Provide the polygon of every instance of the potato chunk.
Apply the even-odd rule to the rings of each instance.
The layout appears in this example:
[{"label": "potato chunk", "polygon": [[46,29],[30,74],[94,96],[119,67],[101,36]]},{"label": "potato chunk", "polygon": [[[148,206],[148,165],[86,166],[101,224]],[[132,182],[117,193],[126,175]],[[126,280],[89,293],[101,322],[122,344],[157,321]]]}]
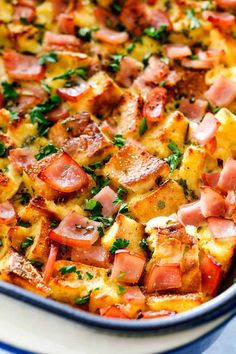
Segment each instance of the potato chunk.
[{"label": "potato chunk", "polygon": [[132,145],[128,143],[114,155],[106,165],[104,170],[105,174],[108,174],[112,180],[114,184],[123,186],[129,190],[133,192],[140,193],[144,193],[146,192],[155,186],[158,177],[162,178],[166,178],[169,172],[169,167],[166,162],[157,158],[150,154],[138,145],[134,144]]}]

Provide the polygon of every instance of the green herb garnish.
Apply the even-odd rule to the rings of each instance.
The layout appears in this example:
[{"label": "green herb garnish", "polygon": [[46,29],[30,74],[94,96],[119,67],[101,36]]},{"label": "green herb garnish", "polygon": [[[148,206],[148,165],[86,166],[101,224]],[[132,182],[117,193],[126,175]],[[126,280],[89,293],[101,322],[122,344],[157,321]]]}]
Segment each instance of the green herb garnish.
[{"label": "green herb garnish", "polygon": [[21,250],[25,250],[23,249],[27,248],[32,245],[34,241],[32,237],[26,237],[24,241],[21,243],[20,248]]},{"label": "green herb garnish", "polygon": [[167,145],[169,149],[174,153],[172,154],[165,159],[169,165],[172,173],[180,164],[182,159],[182,155],[177,145],[174,141],[170,141],[168,145]]},{"label": "green herb garnish", "polygon": [[142,249],[145,250],[148,248],[148,244],[146,240],[147,239],[142,239],[139,244]]},{"label": "green herb garnish", "polygon": [[167,43],[169,35],[169,32],[166,25],[162,24],[164,25],[160,25],[160,27],[156,29],[155,27],[150,26],[144,29],[144,34],[145,34],[150,37],[157,40],[163,44]]},{"label": "green herb garnish", "polygon": [[16,85],[15,83],[9,83],[5,81],[1,83],[1,85],[3,89],[3,97],[6,101],[8,99],[15,100],[18,96],[18,94],[15,89]]},{"label": "green herb garnish", "polygon": [[158,210],[159,209],[164,209],[165,207],[165,202],[163,200],[159,200],[157,203]]},{"label": "green herb garnish", "polygon": [[111,248],[110,247],[110,251],[113,255],[117,250],[127,248],[130,243],[130,241],[124,238],[117,238],[114,242]]},{"label": "green herb garnish", "polygon": [[0,142],[0,157],[3,157],[5,154],[6,153],[6,149],[3,143]]},{"label": "green herb garnish", "polygon": [[67,274],[73,273],[76,272],[76,266],[72,265],[69,265],[65,266],[59,269],[59,270],[62,275]]},{"label": "green herb garnish", "polygon": [[50,144],[41,149],[39,153],[35,155],[35,158],[38,160],[40,160],[46,157],[59,151],[59,149],[52,144]]},{"label": "green herb garnish", "polygon": [[83,305],[87,303],[88,303],[88,302],[90,299],[90,294],[84,297],[79,297],[75,299],[75,304],[79,305]]},{"label": "green herb garnish", "polygon": [[70,80],[72,75],[78,76],[85,80],[87,80],[88,76],[88,67],[79,67],[75,69],[69,69],[62,74],[53,78],[53,81],[58,80]]},{"label": "green herb garnish", "polygon": [[125,140],[122,135],[115,135],[113,138],[113,142],[112,140],[113,145],[118,146],[120,148],[124,146],[125,144]]},{"label": "green herb garnish", "polygon": [[190,30],[196,29],[201,27],[201,25],[197,17],[196,16],[195,10],[192,8],[188,9],[187,8],[186,15],[188,20],[189,18],[190,22]]},{"label": "green herb garnish", "polygon": [[47,63],[48,62],[54,63],[57,62],[58,56],[56,52],[52,51],[53,52],[50,52],[46,54],[41,57],[40,56],[39,63],[39,64],[43,65]]},{"label": "green herb garnish", "polygon": [[140,123],[139,128],[139,134],[140,136],[144,135],[144,134],[147,130],[148,128],[146,118],[143,118]]}]

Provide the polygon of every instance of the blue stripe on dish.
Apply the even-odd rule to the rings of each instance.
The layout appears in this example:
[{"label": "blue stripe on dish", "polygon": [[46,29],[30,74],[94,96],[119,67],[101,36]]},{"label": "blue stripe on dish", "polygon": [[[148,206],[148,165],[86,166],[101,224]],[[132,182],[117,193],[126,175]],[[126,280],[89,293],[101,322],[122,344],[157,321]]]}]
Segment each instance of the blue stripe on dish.
[{"label": "blue stripe on dish", "polygon": [[33,352],[24,350],[16,347],[12,345],[4,343],[5,342],[0,342],[0,354],[2,349],[3,350],[8,353],[17,354],[34,354]]}]

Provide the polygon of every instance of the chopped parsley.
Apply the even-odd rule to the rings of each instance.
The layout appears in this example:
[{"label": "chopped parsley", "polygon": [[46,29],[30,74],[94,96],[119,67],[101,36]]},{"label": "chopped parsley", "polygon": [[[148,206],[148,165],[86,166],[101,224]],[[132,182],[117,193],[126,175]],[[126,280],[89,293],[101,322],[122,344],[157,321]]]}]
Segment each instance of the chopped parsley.
[{"label": "chopped parsley", "polygon": [[158,210],[159,209],[164,209],[165,207],[165,202],[163,200],[159,200],[157,203]]},{"label": "chopped parsley", "polygon": [[51,220],[50,227],[51,228],[56,228],[59,224],[60,223],[56,220]]},{"label": "chopped parsley", "polygon": [[35,158],[38,160],[40,160],[47,156],[48,156],[55,153],[59,151],[59,149],[52,144],[48,144],[48,145],[41,149],[39,153],[35,155]]},{"label": "chopped parsley", "polygon": [[136,46],[135,43],[132,43],[127,47],[127,51],[129,54],[133,52]]},{"label": "chopped parsley", "polygon": [[201,27],[201,25],[197,17],[196,16],[195,10],[192,8],[188,9],[187,8],[186,15],[188,20],[189,18],[190,22],[190,30],[196,29]]},{"label": "chopped parsley", "polygon": [[118,213],[121,214],[127,214],[128,212],[128,204],[126,203],[122,203],[119,209]]},{"label": "chopped parsley", "polygon": [[89,211],[93,214],[92,215],[96,216],[101,214],[102,206],[100,202],[94,199],[89,199],[91,200],[86,199],[85,202],[85,208],[83,208],[87,211]]},{"label": "chopped parsley", "polygon": [[59,270],[62,275],[76,272],[76,266],[72,265],[68,265],[66,266],[59,269]]},{"label": "chopped parsley", "polygon": [[173,153],[165,159],[169,165],[172,173],[180,164],[182,159],[182,155],[177,145],[174,141],[170,141],[168,145],[168,147]]},{"label": "chopped parsley", "polygon": [[120,4],[118,3],[120,2],[114,1],[113,1],[110,7],[111,7],[112,12],[118,15],[119,14],[121,13],[122,8]]},{"label": "chopped parsley", "polygon": [[21,251],[22,251],[32,245],[34,241],[32,237],[26,237],[24,241],[20,244],[20,247]]},{"label": "chopped parsley", "polygon": [[159,59],[165,64],[168,65],[169,63],[169,58],[167,57],[163,57]]},{"label": "chopped parsley", "polygon": [[162,24],[159,28],[155,29],[157,28],[150,26],[144,29],[144,34],[145,34],[149,37],[157,40],[161,43],[164,44],[168,42],[169,32],[166,25]]},{"label": "chopped parsley", "polygon": [[4,240],[0,239],[0,247],[4,246],[3,245],[3,241]]},{"label": "chopped parsley", "polygon": [[197,197],[194,191],[190,189],[189,188],[185,179],[183,179],[181,178],[175,181],[182,187],[186,198],[191,199],[197,199]]},{"label": "chopped parsley", "polygon": [[79,297],[75,299],[75,304],[80,305],[84,305],[89,302],[90,298],[90,294],[84,297]]},{"label": "chopped parsley", "polygon": [[41,136],[45,136],[48,132],[49,129],[53,124],[54,123],[48,120],[44,117],[44,114],[50,111],[55,108],[59,105],[61,101],[60,97],[55,95],[56,96],[52,96],[44,103],[34,107],[30,113],[31,120],[33,124],[38,124],[38,135]]},{"label": "chopped parsley", "polygon": [[86,27],[82,27],[84,28],[80,28],[78,31],[78,37],[84,40],[85,41],[90,41],[92,37],[92,30]]},{"label": "chopped parsley", "polygon": [[144,134],[147,130],[148,128],[146,118],[143,118],[140,123],[139,128],[139,134],[140,136],[144,135]]},{"label": "chopped parsley", "polygon": [[112,225],[113,221],[114,221],[112,217],[105,217],[98,215],[94,215],[90,216],[90,218],[91,220],[99,222],[103,224],[104,228],[107,228]]},{"label": "chopped parsley", "polygon": [[112,72],[118,72],[120,69],[120,63],[121,59],[125,56],[122,54],[116,53],[118,54],[113,54],[111,57],[111,61],[108,67],[108,70]]},{"label": "chopped parsley", "polygon": [[126,291],[125,287],[124,287],[120,284],[118,284],[118,295],[123,295]]},{"label": "chopped parsley", "polygon": [[113,255],[117,250],[127,248],[130,243],[130,241],[124,238],[117,238],[114,242],[111,248],[110,247],[110,251]]},{"label": "chopped parsley", "polygon": [[51,91],[51,87],[46,83],[42,81],[41,80],[41,85],[45,92],[49,93],[50,95]]},{"label": "chopped parsley", "polygon": [[0,143],[0,157],[3,157],[5,154],[6,153],[6,149],[3,143],[1,141]]},{"label": "chopped parsley", "polygon": [[117,191],[117,196],[113,202],[113,204],[115,204],[122,203],[123,199],[122,199],[128,192],[125,188],[121,187],[119,187]]},{"label": "chopped parsley", "polygon": [[23,205],[27,205],[29,202],[31,198],[31,195],[29,193],[23,192],[24,193],[20,193],[18,196],[18,201]]},{"label": "chopped parsley", "polygon": [[43,65],[47,63],[48,62],[54,63],[57,62],[58,56],[56,52],[52,51],[46,54],[41,57],[40,56],[39,63],[39,64]]},{"label": "chopped parsley", "polygon": [[125,144],[125,140],[122,135],[115,135],[113,138],[113,142],[112,140],[113,145],[118,146],[120,148],[124,146]]},{"label": "chopped parsley", "polygon": [[15,121],[19,119],[19,117],[18,112],[10,110],[9,109],[10,115],[10,121]]},{"label": "chopped parsley", "polygon": [[145,250],[148,248],[148,244],[146,240],[147,239],[142,239],[139,244],[142,249]]},{"label": "chopped parsley", "polygon": [[11,100],[15,100],[18,96],[18,94],[16,90],[15,91],[16,84],[14,83],[9,83],[5,81],[1,83],[1,84],[3,91],[3,96],[4,100],[11,99]]},{"label": "chopped parsley", "polygon": [[31,226],[30,223],[26,222],[21,219],[19,219],[17,225],[22,227],[27,228]]},{"label": "chopped parsley", "polygon": [[53,78],[53,81],[58,80],[66,80],[66,81],[71,79],[71,76],[78,76],[85,80],[89,79],[88,78],[88,68],[87,66],[85,67],[79,67],[75,69],[69,69],[62,74]]},{"label": "chopped parsley", "polygon": [[92,276],[94,275],[89,272],[86,272],[87,277],[91,280],[91,278],[92,280],[94,276]]}]

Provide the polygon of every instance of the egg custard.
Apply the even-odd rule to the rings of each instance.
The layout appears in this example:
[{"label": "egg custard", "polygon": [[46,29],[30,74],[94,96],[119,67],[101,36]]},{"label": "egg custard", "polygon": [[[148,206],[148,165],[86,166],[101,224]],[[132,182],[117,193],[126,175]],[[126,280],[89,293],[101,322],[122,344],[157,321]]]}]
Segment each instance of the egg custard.
[{"label": "egg custard", "polygon": [[0,279],[36,293],[105,317],[129,319],[143,319],[171,316],[191,309],[216,296],[233,260],[236,244],[236,114],[236,1],[148,0],[77,0],[18,0],[10,1],[0,0]]}]

